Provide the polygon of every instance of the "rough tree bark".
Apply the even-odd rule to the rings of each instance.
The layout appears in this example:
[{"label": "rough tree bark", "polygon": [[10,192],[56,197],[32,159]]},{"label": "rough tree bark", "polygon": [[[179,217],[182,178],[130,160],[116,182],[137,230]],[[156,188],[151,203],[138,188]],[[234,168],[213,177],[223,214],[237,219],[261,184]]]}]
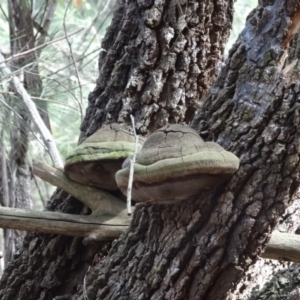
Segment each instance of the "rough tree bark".
[{"label": "rough tree bark", "polygon": [[138,133],[145,134],[151,132],[169,123],[191,122],[196,110],[212,82],[216,73],[216,66],[222,59],[222,55],[232,21],[232,0],[225,3],[221,1],[212,2],[208,0],[192,2],[182,1],[181,9],[177,10],[178,1],[162,1],[140,0],[136,3],[121,1],[115,11],[113,20],[102,43],[103,50],[99,58],[99,69],[100,73],[96,88],[90,95],[86,116],[81,128],[84,136],[92,134],[103,122],[117,121],[130,123],[130,114],[134,114]]},{"label": "rough tree bark", "polygon": [[[288,44],[298,26],[299,1],[260,1],[260,6],[249,17],[244,31],[232,50],[227,63],[193,122],[193,126],[206,140],[214,140],[241,158],[241,167],[228,184],[214,190],[206,190],[185,202],[172,206],[137,205],[131,226],[113,245],[106,257],[107,244],[84,247],[79,239],[60,237],[27,236],[22,253],[6,270],[0,285],[2,299],[83,299],[85,291],[89,299],[224,299],[229,290],[235,286],[247,268],[254,262],[267,240],[279,217],[283,213],[299,184],[299,84],[283,77],[281,70],[281,59]],[[100,76],[95,89],[89,99],[90,103],[82,129],[82,138],[93,133],[105,121],[128,121],[130,112],[136,116],[138,132],[146,133],[170,122],[182,122],[191,120],[194,112],[192,108],[185,110],[183,104],[194,106],[205,72],[198,66],[214,52],[212,70],[223,46],[223,37],[227,35],[231,18],[232,2],[204,1],[186,4],[188,25],[183,30],[180,12],[175,15],[178,22],[174,22],[174,1],[141,1],[120,2],[102,47],[106,50],[101,53],[99,62]],[[59,190],[47,207],[52,210],[61,210],[76,213],[82,208],[76,201],[64,201],[66,195]],[[86,273],[87,267],[93,257],[93,268]],[[204,68],[209,69],[211,65],[205,63]]]},{"label": "rough tree bark", "polygon": [[[281,59],[290,39],[298,26],[298,2],[283,3],[278,1],[268,2],[254,12],[248,21],[246,29],[232,51],[226,66],[193,124],[202,136],[209,140],[215,140],[241,157],[242,161],[240,169],[224,190],[209,191],[205,192],[191,202],[172,207],[153,207],[139,206],[129,231],[115,243],[107,258],[95,268],[95,272],[87,276],[87,293],[90,299],[129,298],[150,299],[223,299],[231,288],[255,259],[267,239],[268,234],[284,210],[299,184],[298,120],[297,101],[299,91],[298,83],[291,84],[281,73]],[[175,226],[183,234],[172,236],[170,233]]]},{"label": "rough tree bark", "polygon": [[[298,279],[296,274],[299,272],[299,264],[297,264],[275,260],[259,258],[254,265],[249,268],[237,286],[235,291],[227,297],[228,300],[248,299],[269,299],[278,300],[282,299],[291,300],[300,298],[292,298],[298,295],[299,287]],[[298,190],[294,201],[280,218],[276,228],[280,233],[286,233],[299,234],[300,222],[300,191]],[[291,41],[289,46],[287,59],[284,65],[283,72],[287,74],[290,79],[299,79],[300,63],[299,65],[300,43],[300,33],[299,31]]]}]

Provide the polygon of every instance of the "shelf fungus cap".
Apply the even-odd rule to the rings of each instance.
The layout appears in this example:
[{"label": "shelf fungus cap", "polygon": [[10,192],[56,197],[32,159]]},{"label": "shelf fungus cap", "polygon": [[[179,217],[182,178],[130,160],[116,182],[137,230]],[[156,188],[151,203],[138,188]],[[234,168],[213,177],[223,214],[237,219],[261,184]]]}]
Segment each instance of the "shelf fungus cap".
[{"label": "shelf fungus cap", "polygon": [[[137,202],[148,202],[160,204],[165,204],[177,202],[195,194],[204,188],[217,186],[229,179],[239,166],[239,159],[232,153],[227,151],[215,142],[204,142],[200,137],[196,131],[186,126],[175,124],[163,127],[150,135],[144,144],[141,152],[137,155],[136,162],[134,166],[134,174],[132,190],[132,198]],[[129,176],[129,165],[125,161],[121,169],[116,174],[116,182],[121,190],[126,196]]]},{"label": "shelf fungus cap", "polygon": [[[135,146],[135,140],[134,135],[130,133],[129,129],[126,125],[113,123],[104,126],[89,137],[81,144],[76,147],[72,153],[67,157],[64,169],[65,174],[71,179],[82,184],[97,187],[108,190],[117,190],[118,188],[115,179],[115,174],[121,167],[124,160],[128,157],[133,155]],[[138,145],[138,150],[142,149],[142,141]]]}]

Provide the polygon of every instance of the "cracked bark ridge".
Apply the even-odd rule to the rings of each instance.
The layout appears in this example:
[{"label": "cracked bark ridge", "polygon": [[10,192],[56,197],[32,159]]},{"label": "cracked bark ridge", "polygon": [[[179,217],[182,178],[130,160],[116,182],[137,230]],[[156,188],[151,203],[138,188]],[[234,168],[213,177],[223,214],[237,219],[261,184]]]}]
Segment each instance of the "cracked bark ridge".
[{"label": "cracked bark ridge", "polygon": [[[214,190],[204,191],[189,202],[167,207],[159,207],[139,205],[134,214],[132,223],[129,229],[113,246],[107,258],[95,267],[96,271],[87,276],[87,290],[89,299],[224,299],[231,288],[234,287],[245,271],[255,260],[267,241],[270,233],[285,210],[299,185],[299,138],[299,102],[300,90],[299,81],[288,85],[289,80],[282,76],[280,62],[286,46],[298,24],[299,2],[275,0],[277,1],[261,1],[259,6],[248,19],[245,29],[231,51],[227,64],[211,91],[193,125],[204,138],[214,140],[241,158],[241,166],[228,185]],[[76,299],[81,299],[78,293]]]},{"label": "cracked bark ridge", "polygon": [[130,124],[129,114],[134,115],[138,132],[144,134],[155,130],[169,123],[187,123],[192,120],[197,107],[204,97],[216,74],[216,66],[221,58],[231,25],[232,19],[232,1],[199,1],[192,2],[184,0],[128,1],[123,0],[118,3],[112,22],[103,41],[102,48],[106,50],[101,52],[99,58],[99,68],[100,72],[96,87],[89,97],[89,106],[81,129],[90,135],[104,122],[126,122]]}]

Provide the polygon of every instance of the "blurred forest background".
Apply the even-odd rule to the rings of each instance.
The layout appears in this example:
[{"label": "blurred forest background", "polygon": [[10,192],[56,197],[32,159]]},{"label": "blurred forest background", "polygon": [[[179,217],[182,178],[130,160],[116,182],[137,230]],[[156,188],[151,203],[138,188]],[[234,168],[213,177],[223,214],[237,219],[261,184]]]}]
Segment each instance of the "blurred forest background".
[{"label": "blurred forest background", "polygon": [[[116,0],[101,1],[95,0],[28,0],[22,1],[8,0],[0,2],[0,51],[14,76],[17,76],[24,85],[32,99],[36,104],[42,116],[49,120],[52,134],[62,157],[66,157],[77,143],[80,132],[79,128],[87,105],[88,94],[93,90],[98,74],[98,56],[101,49],[101,41],[110,22]],[[34,158],[51,162],[45,149],[40,134],[24,111],[26,109],[21,101],[13,92],[10,86],[11,76],[6,77],[0,72],[0,162],[1,166],[0,171],[0,206],[23,207],[15,202],[5,203],[3,177],[3,164],[6,164],[8,183],[15,172],[12,160],[16,159],[15,149],[19,147],[23,151],[30,166],[30,160]],[[30,203],[25,207],[41,211],[55,189],[37,178],[32,177],[30,183]],[[243,28],[247,15],[257,4],[257,0],[246,1],[238,0],[235,4],[235,15],[232,31],[226,49],[225,56]],[[43,46],[34,52],[30,60],[16,59],[12,56],[28,50],[27,46],[22,47],[21,40],[25,40],[28,35],[28,28],[18,28],[18,10],[15,5],[22,6],[19,11],[30,11],[30,17],[32,21],[31,40],[35,41],[29,49],[33,49],[38,46]],[[0,257],[8,243],[12,243],[13,238],[7,239],[10,235],[8,230],[3,235],[0,229]],[[30,89],[26,77],[28,73],[39,78],[38,88]],[[0,277],[4,266],[5,259],[0,259]],[[26,135],[19,133],[23,129]],[[54,41],[62,37],[60,41]],[[7,185],[12,189],[13,185]]]}]

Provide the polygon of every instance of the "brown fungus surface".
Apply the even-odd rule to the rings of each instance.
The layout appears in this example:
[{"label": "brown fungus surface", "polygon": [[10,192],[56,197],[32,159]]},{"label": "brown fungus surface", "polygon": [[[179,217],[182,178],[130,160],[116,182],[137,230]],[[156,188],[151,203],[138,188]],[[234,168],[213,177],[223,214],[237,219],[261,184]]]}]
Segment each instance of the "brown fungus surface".
[{"label": "brown fungus surface", "polygon": [[[176,124],[163,127],[152,134],[145,142],[141,151],[137,156],[136,162],[134,166],[134,176],[132,190],[132,198],[138,202],[148,202],[165,204],[177,202],[195,194],[205,188],[217,186],[229,179],[239,166],[239,159],[232,153],[227,151],[217,144],[213,142],[204,142],[197,133],[196,131],[186,126]],[[116,180],[119,187],[124,194],[126,195],[129,175],[129,164],[124,164],[123,169],[116,172]]]},{"label": "brown fungus surface", "polygon": [[[64,169],[65,174],[71,179],[82,184],[97,187],[108,190],[117,190],[118,188],[115,181],[115,174],[121,167],[124,160],[128,157],[133,155],[135,144],[135,138],[126,125],[113,123],[104,126],[89,137],[81,144],[76,147],[72,153],[72,154],[67,157]],[[140,150],[142,146],[141,141],[140,142],[137,149]]]}]

